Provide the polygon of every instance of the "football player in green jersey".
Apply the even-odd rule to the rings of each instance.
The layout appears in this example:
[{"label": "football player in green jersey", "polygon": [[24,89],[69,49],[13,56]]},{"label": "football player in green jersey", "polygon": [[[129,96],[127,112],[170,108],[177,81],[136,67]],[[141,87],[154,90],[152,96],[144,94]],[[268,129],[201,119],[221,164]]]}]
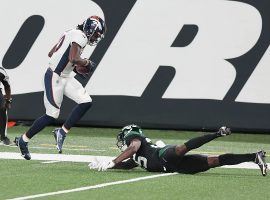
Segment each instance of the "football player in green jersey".
[{"label": "football player in green jersey", "polygon": [[225,165],[233,165],[245,162],[254,162],[259,165],[262,175],[266,177],[267,171],[267,165],[265,161],[265,152],[262,150],[256,153],[240,154],[225,154],[217,156],[210,156],[198,154],[186,154],[191,150],[198,148],[204,144],[210,142],[210,141],[219,137],[230,135],[231,133],[230,129],[226,127],[221,127],[217,132],[194,138],[186,142],[182,145],[168,145],[158,146],[152,143],[151,140],[144,135],[142,129],[138,126],[133,124],[124,127],[117,136],[117,146],[122,152],[119,156],[112,160],[94,163],[94,162],[89,164],[90,169],[97,169],[100,171],[104,171],[108,169],[130,169],[139,166],[148,171],[153,172],[176,172],[190,174],[207,171],[211,168],[219,167]]}]

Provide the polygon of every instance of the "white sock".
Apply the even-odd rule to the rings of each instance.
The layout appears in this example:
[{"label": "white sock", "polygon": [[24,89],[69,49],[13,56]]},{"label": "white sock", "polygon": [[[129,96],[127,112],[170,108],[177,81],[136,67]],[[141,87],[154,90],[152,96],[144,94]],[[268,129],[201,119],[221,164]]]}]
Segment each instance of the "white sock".
[{"label": "white sock", "polygon": [[68,128],[67,130],[63,124],[62,128],[66,134],[67,133],[69,132]]},{"label": "white sock", "polygon": [[25,135],[27,134],[23,134],[22,138],[24,142],[29,142],[31,140]]}]

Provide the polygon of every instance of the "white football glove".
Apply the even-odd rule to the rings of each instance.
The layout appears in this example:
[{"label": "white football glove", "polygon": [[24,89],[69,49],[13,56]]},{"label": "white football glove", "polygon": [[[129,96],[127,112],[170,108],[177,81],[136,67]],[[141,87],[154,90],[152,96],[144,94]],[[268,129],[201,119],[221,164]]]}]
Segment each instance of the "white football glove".
[{"label": "white football glove", "polygon": [[98,167],[98,171],[106,171],[106,170],[115,166],[115,164],[112,160],[110,161],[106,161],[100,162]]},{"label": "white football glove", "polygon": [[90,170],[91,169],[97,170],[99,166],[100,162],[99,160],[96,159],[98,158],[94,157],[94,159],[90,162],[88,166],[89,166]]}]

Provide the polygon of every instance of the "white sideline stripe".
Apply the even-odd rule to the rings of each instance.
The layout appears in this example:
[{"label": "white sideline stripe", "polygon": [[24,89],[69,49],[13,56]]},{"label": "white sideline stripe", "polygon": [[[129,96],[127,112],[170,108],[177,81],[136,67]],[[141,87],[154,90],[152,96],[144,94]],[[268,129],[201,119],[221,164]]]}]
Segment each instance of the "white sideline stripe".
[{"label": "white sideline stripe", "polygon": [[[86,163],[93,162],[91,161],[98,159],[107,160],[111,160],[115,157],[104,156],[100,156],[82,155],[78,155],[58,154],[47,154],[31,153],[32,160],[37,160],[49,162],[49,161],[58,162],[62,161],[71,162],[81,162]],[[259,169],[258,165],[254,163],[250,162],[246,162],[236,165],[224,166],[221,168],[235,168],[240,169],[238,168],[247,169]],[[0,152],[0,159],[20,159],[24,160],[25,159],[21,157],[21,154],[12,152]],[[270,163],[268,163],[268,166],[270,166]]]},{"label": "white sideline stripe", "polygon": [[40,162],[44,164],[56,163],[60,162],[62,161],[46,161],[44,162]]},{"label": "white sideline stripe", "polygon": [[160,177],[169,176],[177,174],[178,173],[167,173],[165,174],[161,174],[148,176],[136,178],[126,180],[111,182],[101,184],[90,186],[82,187],[68,190],[64,190],[53,192],[40,194],[28,196],[9,199],[7,200],[21,200],[32,199],[41,197],[50,196],[69,193],[82,191],[95,189],[109,186],[123,184],[128,183],[135,182],[143,180],[151,179]]},{"label": "white sideline stripe", "polygon": [[[77,155],[59,154],[47,154],[31,153],[31,160],[50,161],[61,161],[78,162],[82,162],[86,163],[91,162],[95,159],[98,158],[102,158],[102,160],[110,160],[114,158],[115,157],[101,156],[82,155]],[[6,152],[0,152],[0,159],[20,159],[24,160],[20,153]]]},{"label": "white sideline stripe", "polygon": [[[94,149],[78,148],[65,148],[67,147],[63,148],[63,150],[67,150],[80,151],[85,151],[100,152],[104,152],[107,150],[99,149]],[[30,149],[41,149],[52,150],[56,150],[56,148],[50,147],[40,147],[40,146],[38,147],[32,146],[28,149],[32,150]],[[16,146],[10,146],[8,147],[15,148],[19,148]]]}]

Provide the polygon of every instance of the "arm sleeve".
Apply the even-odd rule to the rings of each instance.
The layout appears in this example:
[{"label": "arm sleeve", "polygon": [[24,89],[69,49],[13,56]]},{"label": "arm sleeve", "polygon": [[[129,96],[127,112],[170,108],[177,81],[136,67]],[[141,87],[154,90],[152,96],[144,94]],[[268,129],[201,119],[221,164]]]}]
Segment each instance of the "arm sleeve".
[{"label": "arm sleeve", "polygon": [[117,164],[112,168],[114,169],[125,169],[127,170],[132,169],[138,166],[133,159],[128,159],[128,160],[121,162]]}]

